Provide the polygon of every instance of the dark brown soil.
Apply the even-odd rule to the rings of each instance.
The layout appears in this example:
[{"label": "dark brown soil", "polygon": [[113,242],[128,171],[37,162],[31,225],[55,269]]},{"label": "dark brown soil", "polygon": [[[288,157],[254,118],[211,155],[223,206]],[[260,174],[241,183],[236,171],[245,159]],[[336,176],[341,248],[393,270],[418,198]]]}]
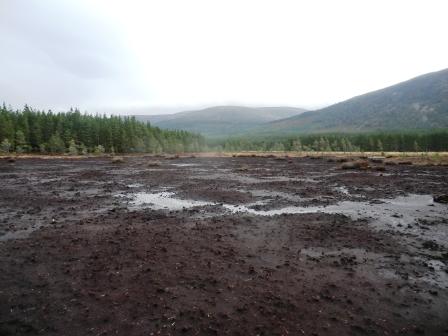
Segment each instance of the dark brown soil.
[{"label": "dark brown soil", "polygon": [[[375,220],[371,214],[326,213],[322,212],[268,216],[227,211],[221,205],[253,205],[254,209],[270,210],[288,207],[333,205],[344,201],[375,205],[402,195],[446,195],[448,188],[448,167],[388,166],[384,172],[369,170],[340,170],[340,163],[306,158],[277,159],[244,157],[230,158],[183,158],[160,161],[160,166],[147,165],[155,159],[131,156],[118,165],[109,158],[93,158],[78,160],[52,159],[18,159],[15,163],[0,159],[0,335],[414,335],[448,335],[448,228],[446,204],[415,204],[417,216],[411,217],[397,210],[391,217],[381,215]],[[153,192],[172,191],[177,198],[210,202],[213,204],[176,210],[162,209],[132,203],[134,192]],[[391,218],[399,219],[395,226]]]}]

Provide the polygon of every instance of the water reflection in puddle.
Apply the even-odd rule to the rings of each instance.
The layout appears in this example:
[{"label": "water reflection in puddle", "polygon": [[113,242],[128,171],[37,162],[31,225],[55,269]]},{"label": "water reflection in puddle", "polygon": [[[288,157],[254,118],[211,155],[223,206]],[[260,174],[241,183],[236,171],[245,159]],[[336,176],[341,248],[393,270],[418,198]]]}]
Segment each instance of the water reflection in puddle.
[{"label": "water reflection in puddle", "polygon": [[129,188],[136,188],[143,187],[144,185],[140,183],[133,183],[135,184],[130,184],[126,186]]},{"label": "water reflection in puddle", "polygon": [[174,192],[164,192],[152,193],[148,193],[142,192],[133,194],[131,204],[136,206],[149,205],[152,209],[159,210],[163,209],[172,210],[180,210],[200,206],[212,205],[215,203],[192,200],[186,200],[172,197],[176,194]]},{"label": "water reflection in puddle", "polygon": [[[375,202],[367,202],[345,201],[330,205],[320,206],[289,206],[277,209],[261,210],[254,208],[254,203],[239,205],[235,205],[176,198],[174,192],[162,191],[164,192],[148,193],[143,192],[131,194],[131,204],[135,206],[142,206],[149,205],[150,208],[155,209],[180,210],[195,207],[211,205],[220,206],[225,210],[234,213],[250,214],[260,216],[271,216],[287,214],[323,213],[332,214],[344,214],[354,219],[365,218],[369,218],[380,223],[399,227],[414,223],[416,219],[425,216],[437,217],[446,216],[448,212],[446,208],[441,205],[434,203],[431,195],[414,195],[400,196],[393,199],[381,199]],[[266,200],[255,202],[259,205],[265,204]]]},{"label": "water reflection in puddle", "polygon": [[181,167],[188,167],[197,166],[200,164],[194,163],[175,163],[171,164],[172,166]]},{"label": "water reflection in puddle", "polygon": [[181,211],[192,208],[209,207],[201,209],[201,216],[214,216],[226,214],[235,214],[261,216],[270,216],[294,214],[308,214],[315,213],[344,215],[354,220],[366,220],[373,229],[380,230],[389,230],[417,236],[424,236],[428,240],[433,240],[439,244],[448,247],[448,227],[445,226],[429,231],[419,224],[420,220],[438,221],[448,218],[448,208],[442,204],[434,203],[431,195],[418,195],[412,194],[405,196],[400,196],[393,199],[380,199],[369,202],[365,201],[342,201],[331,205],[311,206],[290,206],[274,209],[265,209],[269,204],[273,204],[272,199],[265,199],[255,202],[238,205],[177,198],[174,192],[164,190],[153,193],[138,192],[119,196],[127,198],[131,208],[149,208],[155,210]]},{"label": "water reflection in puddle", "polygon": [[338,187],[334,187],[334,190],[344,195],[350,196],[350,193],[347,187],[343,186],[336,186]]},{"label": "water reflection in puddle", "polygon": [[15,231],[8,232],[0,236],[0,242],[5,241],[19,239],[27,238],[32,233],[44,226],[42,225],[35,225],[35,226]]},{"label": "water reflection in puddle", "polygon": [[[343,201],[332,205],[303,207],[299,206],[291,206],[278,209],[266,210],[257,210],[244,205],[233,206],[224,204],[223,207],[233,213],[244,213],[262,216],[271,216],[287,214],[304,214],[313,213],[342,214],[354,219],[368,218],[373,225],[381,229],[393,228],[401,231],[408,230],[408,226],[415,223],[416,219],[424,217],[433,217],[431,218],[446,217],[448,214],[448,210],[444,207],[433,202],[432,196],[428,195],[408,195],[406,196],[400,196],[394,199],[381,199],[376,202],[367,202]],[[438,237],[442,239],[445,237]]]}]

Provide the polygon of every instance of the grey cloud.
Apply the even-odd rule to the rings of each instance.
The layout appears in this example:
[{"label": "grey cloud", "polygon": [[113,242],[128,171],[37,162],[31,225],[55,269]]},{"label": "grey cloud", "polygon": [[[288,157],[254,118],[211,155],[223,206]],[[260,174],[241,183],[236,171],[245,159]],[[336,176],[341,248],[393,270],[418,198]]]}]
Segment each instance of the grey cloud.
[{"label": "grey cloud", "polygon": [[[139,93],[134,90],[132,75],[132,55],[126,54],[126,48],[111,24],[89,13],[89,8],[77,1],[49,1],[45,0],[33,1],[16,0],[1,4],[0,12],[0,43],[5,49],[0,55],[0,99],[12,104],[21,106],[25,103],[40,105],[38,107],[50,107],[56,105],[61,108],[74,105],[105,104],[109,96],[111,100],[119,94],[132,98]],[[107,79],[107,83],[100,82]],[[95,102],[95,95],[99,101]]]}]

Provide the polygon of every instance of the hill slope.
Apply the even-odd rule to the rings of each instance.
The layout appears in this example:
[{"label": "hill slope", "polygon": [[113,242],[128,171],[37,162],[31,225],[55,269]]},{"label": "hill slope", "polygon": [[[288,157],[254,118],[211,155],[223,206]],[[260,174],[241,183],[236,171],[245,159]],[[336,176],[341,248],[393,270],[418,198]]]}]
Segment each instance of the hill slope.
[{"label": "hill slope", "polygon": [[181,129],[200,133],[206,136],[213,137],[218,137],[232,135],[240,133],[269,122],[299,114],[304,112],[304,109],[291,107],[261,107],[257,108],[236,106],[218,106],[199,110],[182,112],[174,114],[162,115],[136,115],[137,120],[144,121],[149,121],[154,125],[166,129]]},{"label": "hill slope", "polygon": [[401,83],[376,91],[352,98],[316,111],[307,112],[300,115],[272,122],[256,129],[256,133],[264,134],[308,133],[319,132],[359,132],[383,130],[403,130],[440,128],[448,127],[448,69],[423,75]]}]

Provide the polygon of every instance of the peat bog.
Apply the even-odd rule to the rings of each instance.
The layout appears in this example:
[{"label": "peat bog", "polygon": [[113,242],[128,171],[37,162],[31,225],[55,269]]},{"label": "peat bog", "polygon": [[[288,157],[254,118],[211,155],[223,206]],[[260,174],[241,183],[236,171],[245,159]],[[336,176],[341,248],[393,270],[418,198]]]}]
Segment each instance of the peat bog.
[{"label": "peat bog", "polygon": [[24,158],[11,162],[0,160],[0,335],[366,335],[448,335],[448,206],[432,199],[448,191],[447,166],[390,165],[384,170],[340,170],[340,163],[308,158],[230,157],[184,157],[167,160],[141,156],[124,158],[123,162],[115,163],[109,158],[61,159]]}]

